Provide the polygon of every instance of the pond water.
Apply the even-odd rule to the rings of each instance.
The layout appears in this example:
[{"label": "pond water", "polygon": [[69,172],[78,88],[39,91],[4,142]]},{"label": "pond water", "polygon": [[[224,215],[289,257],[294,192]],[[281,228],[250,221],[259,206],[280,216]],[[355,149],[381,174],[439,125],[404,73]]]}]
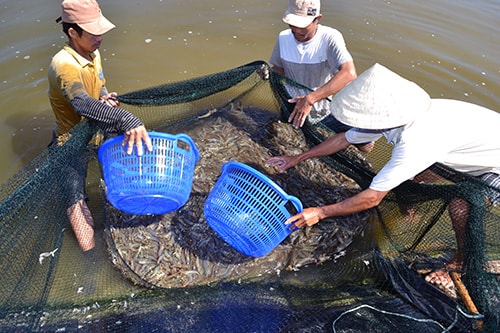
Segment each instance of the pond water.
[{"label": "pond water", "polygon": [[[351,0],[331,2],[323,1],[323,24],[335,27],[341,31],[354,58],[359,74],[377,61],[421,85],[433,97],[456,98],[499,110],[500,72],[500,27],[498,20],[500,0],[467,1],[463,0],[421,1]],[[256,60],[268,60],[278,32],[287,27],[281,20],[287,1],[266,1],[250,2],[242,0],[197,1],[193,0],[101,0],[102,11],[117,27],[106,35],[101,48],[109,89],[121,93],[226,70]],[[47,98],[47,68],[51,57],[64,45],[66,38],[55,20],[60,14],[59,2],[46,0],[2,0],[0,4],[1,11],[0,18],[0,65],[2,76],[0,83],[0,139],[3,155],[0,161],[0,182],[4,182],[48,145],[55,125]]]}]

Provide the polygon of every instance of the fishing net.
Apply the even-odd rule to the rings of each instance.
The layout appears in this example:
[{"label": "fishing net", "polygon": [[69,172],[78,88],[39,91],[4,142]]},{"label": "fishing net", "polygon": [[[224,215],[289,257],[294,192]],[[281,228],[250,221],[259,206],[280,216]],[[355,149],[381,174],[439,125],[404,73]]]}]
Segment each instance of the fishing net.
[{"label": "fishing net", "polygon": [[[133,215],[120,211],[106,201],[106,191],[92,138],[99,130],[86,120],[75,126],[66,144],[49,146],[7,182],[0,190],[0,269],[0,328],[2,332],[62,332],[67,331],[104,332],[402,332],[413,330],[420,332],[497,332],[499,327],[500,289],[499,207],[486,204],[485,197],[491,189],[481,182],[437,164],[431,169],[442,178],[436,183],[405,182],[391,192],[377,208],[354,215],[328,219],[314,226],[294,232],[266,256],[256,258],[246,256],[232,248],[209,227],[203,213],[204,202],[218,178],[223,164],[231,160],[248,164],[273,180],[287,193],[298,197],[305,207],[340,201],[366,188],[374,175],[390,157],[390,148],[380,141],[367,157],[353,147],[328,157],[306,161],[281,175],[264,163],[272,155],[297,153],[319,143],[334,133],[320,124],[306,123],[301,130],[294,129],[285,121],[294,105],[287,103],[291,92],[307,93],[309,89],[272,72],[266,80],[259,72],[266,62],[259,61],[223,72],[132,92],[119,96],[122,105],[141,119],[150,130],[174,134],[186,133],[193,139],[200,153],[188,202],[178,210],[164,215]],[[464,266],[453,290],[442,291],[424,280],[425,273],[441,268],[453,255],[457,247],[448,211],[450,201],[460,197],[469,203]],[[95,249],[82,253],[68,221],[69,183],[75,172],[86,176],[88,204],[95,221]]]}]

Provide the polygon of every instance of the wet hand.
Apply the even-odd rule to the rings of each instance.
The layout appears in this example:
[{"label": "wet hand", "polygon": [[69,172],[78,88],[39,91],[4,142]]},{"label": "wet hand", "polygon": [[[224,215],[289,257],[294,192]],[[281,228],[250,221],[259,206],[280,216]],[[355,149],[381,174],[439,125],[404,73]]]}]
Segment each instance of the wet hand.
[{"label": "wet hand", "polygon": [[259,76],[260,76],[262,80],[269,80],[269,69],[268,65],[264,64],[262,64],[256,71]]},{"label": "wet hand", "polygon": [[320,221],[319,215],[320,209],[317,207],[311,207],[305,209],[300,213],[296,215],[289,218],[285,223],[286,225],[290,225],[290,229],[292,230],[296,228],[302,228],[308,226],[312,226]]},{"label": "wet hand", "polygon": [[277,157],[272,157],[267,160],[266,163],[267,164],[278,169],[280,173],[284,172],[291,167],[292,167],[297,164],[294,162],[294,158],[290,156],[275,156]]},{"label": "wet hand", "polygon": [[143,151],[143,143],[149,152],[153,151],[152,150],[152,143],[148,133],[145,127],[142,125],[124,133],[124,139],[122,143],[123,147],[127,146],[127,154],[131,155],[133,150],[134,144],[137,148],[137,155],[142,157]]},{"label": "wet hand", "polygon": [[296,103],[295,107],[288,120],[292,124],[294,128],[298,128],[302,127],[310,112],[312,108],[313,104],[308,101],[306,96],[297,96],[299,97],[292,98],[287,101],[290,103]]},{"label": "wet hand", "polygon": [[101,96],[100,99],[101,102],[113,107],[118,107],[120,104],[117,98],[117,96],[118,96],[116,92],[111,92],[111,93]]}]

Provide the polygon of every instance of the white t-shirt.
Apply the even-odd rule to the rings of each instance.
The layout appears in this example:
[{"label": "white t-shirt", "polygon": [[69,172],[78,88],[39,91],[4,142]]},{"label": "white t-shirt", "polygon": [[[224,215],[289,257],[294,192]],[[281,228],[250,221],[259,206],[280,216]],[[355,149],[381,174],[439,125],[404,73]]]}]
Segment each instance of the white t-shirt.
[{"label": "white t-shirt", "polygon": [[[314,90],[322,86],[327,82],[338,72],[341,65],[348,61],[352,61],[352,56],[348,51],[342,34],[336,29],[318,24],[318,30],[314,37],[309,41],[302,43],[297,41],[294,37],[290,29],[285,30],[280,33],[274,47],[270,60],[271,64],[284,69],[285,76],[301,84]],[[325,99],[315,104],[314,109],[310,115],[310,119],[313,123],[322,119],[330,113],[329,102]],[[292,97],[303,95],[304,91],[294,91],[292,87],[287,86],[288,91]]]},{"label": "white t-shirt", "polygon": [[417,117],[413,123],[397,128],[377,131],[363,130],[354,128],[346,132],[346,139],[353,144],[374,141],[384,136],[388,142],[394,146],[391,157],[387,163],[373,179],[370,188],[379,191],[385,191],[393,189],[403,182],[412,178],[435,163],[439,162],[461,172],[476,176],[489,172],[500,174],[500,114],[492,110],[473,104],[461,101],[442,99],[432,99],[429,109]]}]

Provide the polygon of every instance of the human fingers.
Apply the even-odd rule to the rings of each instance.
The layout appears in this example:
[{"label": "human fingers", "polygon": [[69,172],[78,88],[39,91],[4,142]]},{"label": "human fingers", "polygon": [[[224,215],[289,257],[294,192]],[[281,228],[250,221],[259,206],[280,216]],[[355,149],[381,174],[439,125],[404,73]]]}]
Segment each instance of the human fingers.
[{"label": "human fingers", "polygon": [[148,151],[150,152],[153,150],[152,141],[146,129],[144,128],[141,133],[139,140],[140,140],[141,144],[144,143]]},{"label": "human fingers", "polygon": [[143,145],[143,141],[140,135],[136,134],[135,137],[135,144],[137,148],[137,154],[138,156],[142,156],[144,151]]},{"label": "human fingers", "polygon": [[288,164],[288,163],[287,159],[284,157],[273,157],[269,159],[268,159],[266,163],[273,167],[277,168],[282,174],[287,168]]},{"label": "human fingers", "polygon": [[298,228],[300,229],[303,225],[303,221],[302,216],[300,213],[289,218],[285,221],[285,225],[288,225],[290,230],[293,230]]},{"label": "human fingers", "polygon": [[101,96],[99,100],[103,103],[108,105],[112,107],[118,107],[120,103],[119,102],[117,98],[117,93],[115,92],[105,95]]},{"label": "human fingers", "polygon": [[148,132],[143,125],[126,132],[123,145],[127,145],[127,154],[132,154],[134,144],[137,148],[137,152],[138,156],[142,156],[144,152],[143,143],[149,152],[151,152],[153,148],[151,139]]},{"label": "human fingers", "polygon": [[298,103],[295,108],[296,113],[293,124],[296,129],[301,128],[304,124],[307,117],[310,112],[310,108],[307,108],[309,107],[303,105],[303,103]]},{"label": "human fingers", "polygon": [[114,99],[109,98],[109,99],[106,100],[106,103],[111,106],[114,107],[118,107],[119,105],[119,101]]},{"label": "human fingers", "polygon": [[121,104],[120,103],[118,99],[118,94],[115,92],[111,92],[108,99],[112,102],[113,105],[111,106],[117,107]]},{"label": "human fingers", "polygon": [[297,129],[302,127],[304,123],[307,115],[302,112],[298,111],[295,116],[293,120],[293,126],[296,130]]},{"label": "human fingers", "polygon": [[275,156],[277,157],[272,157],[267,160],[266,163],[272,166],[278,166],[284,164],[284,162],[283,157],[279,156]]},{"label": "human fingers", "polygon": [[292,124],[292,126],[296,129],[302,127],[308,114],[307,110],[304,110],[303,106],[302,108],[300,104],[300,103],[297,103],[294,109],[290,115],[288,119],[288,122]]},{"label": "human fingers", "polygon": [[310,207],[305,209],[301,212],[290,218],[284,223],[286,224],[290,224],[292,225],[290,229],[298,228],[302,228],[307,226],[311,226],[319,222],[318,213],[318,207]]},{"label": "human fingers", "polygon": [[124,133],[124,138],[122,142],[122,146],[126,148],[126,152],[129,156],[132,153],[134,144],[135,142],[135,136],[133,131],[126,131],[128,132]]},{"label": "human fingers", "polygon": [[296,113],[297,111],[295,107],[294,109],[290,115],[289,116],[288,120],[286,120],[290,123],[293,123],[295,116],[296,118]]},{"label": "human fingers", "polygon": [[256,71],[263,81],[264,80],[269,80],[269,68],[266,64],[262,64]]}]

